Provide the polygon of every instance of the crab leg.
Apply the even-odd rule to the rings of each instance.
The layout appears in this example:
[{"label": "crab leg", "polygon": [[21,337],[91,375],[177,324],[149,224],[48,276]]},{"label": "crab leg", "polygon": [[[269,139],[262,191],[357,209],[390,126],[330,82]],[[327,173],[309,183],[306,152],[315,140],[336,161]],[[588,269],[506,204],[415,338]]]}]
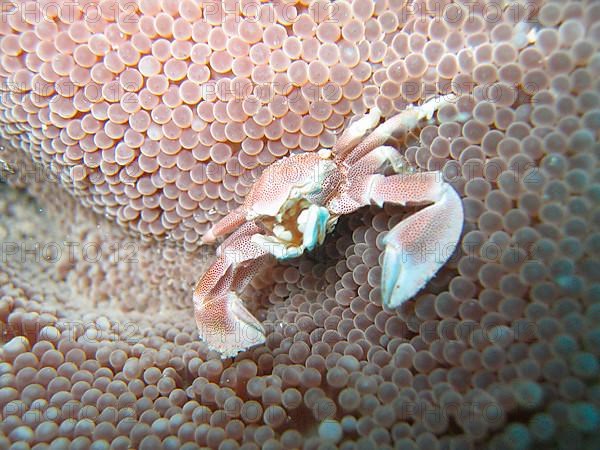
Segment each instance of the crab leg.
[{"label": "crab leg", "polygon": [[353,180],[366,177],[375,173],[383,167],[387,165],[391,166],[395,173],[399,173],[405,165],[406,161],[397,149],[391,146],[382,146],[375,149],[360,159],[352,166],[348,170],[348,178]]},{"label": "crab leg", "polygon": [[252,221],[243,225],[222,243],[218,250],[217,258],[197,283],[193,296],[196,321],[201,339],[205,341],[211,349],[219,351],[224,357],[233,356],[249,347],[265,342],[265,331],[262,325],[246,308],[235,292],[241,290],[258,270],[267,254],[263,249],[252,242],[250,238],[261,230]]},{"label": "crab leg", "polygon": [[[356,143],[366,133],[365,123],[376,125],[378,120],[372,123],[373,119],[379,115],[378,109],[372,117],[372,112],[350,126],[342,136],[339,141],[334,147],[334,151],[338,160],[350,167],[374,149],[384,144],[390,137],[394,133],[402,130],[407,131],[416,128],[423,119],[427,120],[431,119],[436,111],[442,107],[452,102],[457,98],[451,94],[444,97],[434,97],[423,104],[415,107],[411,107],[388,119],[376,128],[359,143],[355,147],[351,147],[351,143]],[[360,137],[356,137],[362,132],[363,133]],[[369,118],[371,122],[367,121]]]},{"label": "crab leg", "polygon": [[370,204],[382,205],[388,202],[401,205],[432,204],[405,219],[390,230],[384,239],[385,251],[382,272],[382,296],[384,304],[390,307],[396,307],[412,297],[427,283],[451,256],[462,231],[463,219],[463,211],[461,199],[453,188],[441,178],[441,172],[418,173],[394,175],[388,177],[377,174],[358,180],[351,184],[343,199],[331,207],[347,207],[352,204],[358,207]]},{"label": "crab leg", "polygon": [[201,238],[203,244],[211,244],[215,242],[217,238],[230,233],[246,222],[246,211],[244,205],[242,205],[232,211],[212,226],[212,228],[206,233]]},{"label": "crab leg", "polygon": [[375,127],[380,120],[381,116],[381,111],[377,108],[373,108],[364,116],[350,125],[337,140],[332,149],[333,153],[341,160],[359,143],[369,129]]}]

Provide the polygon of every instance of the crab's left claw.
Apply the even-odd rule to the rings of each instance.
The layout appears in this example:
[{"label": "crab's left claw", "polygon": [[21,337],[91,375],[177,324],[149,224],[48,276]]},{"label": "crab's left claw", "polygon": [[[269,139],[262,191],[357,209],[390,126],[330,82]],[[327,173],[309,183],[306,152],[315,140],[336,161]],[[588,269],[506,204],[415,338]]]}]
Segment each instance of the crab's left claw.
[{"label": "crab's left claw", "polygon": [[389,307],[396,307],[414,296],[428,282],[453,254],[461,233],[463,222],[463,213],[461,200],[457,193],[449,184],[441,182],[431,194],[438,197],[433,204],[408,217],[391,229],[383,240],[385,250],[382,268],[382,302]]},{"label": "crab's left claw", "polygon": [[[353,177],[346,192],[329,205],[331,211],[338,214],[353,211],[364,205],[375,204],[381,207],[387,202],[402,205],[430,205],[405,219],[389,231],[384,240],[385,249],[382,271],[382,301],[388,307],[396,307],[412,297],[429,281],[454,252],[462,230],[464,214],[461,199],[453,187],[443,180],[441,172],[426,172],[386,176],[379,174],[363,177]],[[361,160],[362,166],[357,169],[363,173],[369,165],[377,169],[386,153],[376,152],[368,155]]]}]

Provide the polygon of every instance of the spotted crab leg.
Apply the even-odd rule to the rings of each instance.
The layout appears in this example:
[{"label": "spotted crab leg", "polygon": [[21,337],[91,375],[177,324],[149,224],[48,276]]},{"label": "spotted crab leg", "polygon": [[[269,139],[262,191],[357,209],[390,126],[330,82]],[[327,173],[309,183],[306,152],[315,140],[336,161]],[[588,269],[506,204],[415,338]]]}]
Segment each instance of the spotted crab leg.
[{"label": "spotted crab leg", "polygon": [[397,173],[401,172],[405,167],[406,160],[405,159],[396,148],[389,146],[382,146],[375,149],[360,159],[348,169],[348,179],[353,180],[369,176],[380,170],[383,166],[390,166],[396,174]]},{"label": "spotted crab leg", "polygon": [[217,252],[217,258],[197,283],[193,296],[195,317],[200,337],[212,349],[218,351],[225,357],[234,356],[239,352],[265,341],[265,331],[262,325],[246,308],[236,293],[243,289],[258,271],[267,255],[263,249],[252,242],[251,237],[261,231],[252,221],[244,224],[223,242]]},{"label": "spotted crab leg", "polygon": [[407,131],[418,127],[420,121],[431,119],[436,111],[446,105],[456,101],[456,95],[451,94],[441,97],[435,97],[419,106],[410,107],[396,115],[387,119],[367,136],[362,138],[368,129],[376,125],[380,117],[380,111],[376,108],[372,110],[364,117],[350,125],[335,145],[333,149],[336,159],[350,167],[374,149],[381,146],[395,133],[403,130]]},{"label": "spotted crab leg", "polygon": [[381,111],[377,108],[373,108],[363,117],[355,121],[349,126],[346,129],[337,140],[332,149],[333,152],[338,160],[342,161],[356,146],[364,137],[368,130],[374,128],[379,123],[381,116]]},{"label": "spotted crab leg", "polygon": [[203,244],[211,244],[215,242],[218,237],[226,235],[232,232],[246,222],[246,210],[244,204],[232,211],[212,226],[210,230],[203,235],[201,239]]}]

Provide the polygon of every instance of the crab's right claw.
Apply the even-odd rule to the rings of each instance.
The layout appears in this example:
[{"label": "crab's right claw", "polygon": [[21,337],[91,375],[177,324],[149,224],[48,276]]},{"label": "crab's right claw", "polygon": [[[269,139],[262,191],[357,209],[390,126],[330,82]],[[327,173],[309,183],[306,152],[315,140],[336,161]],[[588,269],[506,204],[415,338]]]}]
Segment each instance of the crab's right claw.
[{"label": "crab's right claw", "polygon": [[431,205],[405,219],[390,230],[383,240],[385,250],[382,268],[382,299],[384,304],[389,307],[396,307],[414,296],[437,272],[453,254],[461,233],[463,214],[461,200],[455,190],[449,185],[444,182],[441,198]]},{"label": "crab's right claw", "polygon": [[223,357],[234,357],[240,352],[254,346],[265,342],[265,331],[262,325],[246,308],[238,296],[234,292],[230,291],[209,299],[194,299],[195,311],[195,317],[200,337],[207,343],[210,349],[220,352]]}]

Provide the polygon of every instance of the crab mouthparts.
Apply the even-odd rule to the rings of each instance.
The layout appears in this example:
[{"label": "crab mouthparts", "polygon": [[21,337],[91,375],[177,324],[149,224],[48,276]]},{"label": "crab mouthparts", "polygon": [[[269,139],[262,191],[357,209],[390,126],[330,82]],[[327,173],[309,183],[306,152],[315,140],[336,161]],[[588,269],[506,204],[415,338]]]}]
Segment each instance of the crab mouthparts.
[{"label": "crab mouthparts", "polygon": [[262,222],[273,235],[263,235],[257,234],[252,237],[252,241],[274,256],[278,259],[290,259],[301,255],[305,249],[312,250],[318,245],[322,244],[329,229],[333,225],[329,211],[325,207],[303,200],[290,200],[283,209],[283,213]]}]

